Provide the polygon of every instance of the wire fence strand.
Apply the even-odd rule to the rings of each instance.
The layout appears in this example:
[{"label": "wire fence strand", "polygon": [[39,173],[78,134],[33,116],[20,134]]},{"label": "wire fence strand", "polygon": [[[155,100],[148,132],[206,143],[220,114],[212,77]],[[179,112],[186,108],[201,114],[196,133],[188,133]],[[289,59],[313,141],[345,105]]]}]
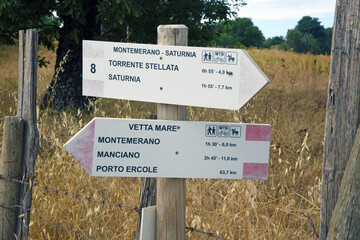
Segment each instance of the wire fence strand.
[{"label": "wire fence strand", "polygon": [[[25,211],[29,211],[32,212],[37,216],[40,221],[44,221],[57,229],[63,228],[68,230],[75,234],[76,236],[80,236],[90,240],[96,240],[94,239],[89,237],[64,225],[58,225],[48,220],[41,216],[38,212],[33,209],[30,208],[26,209],[25,208],[25,207],[19,205],[7,206],[0,204],[0,207],[8,210],[16,212],[16,211],[12,209],[17,208],[24,209]],[[41,232],[44,238],[46,239],[45,233],[41,230]],[[41,222],[40,223],[40,227],[42,230],[41,223]]]},{"label": "wire fence strand", "polygon": [[0,175],[0,179],[2,179],[6,180],[23,184],[26,184],[35,187],[48,191],[61,195],[67,196],[70,197],[77,199],[85,200],[89,202],[93,202],[104,205],[108,205],[116,207],[130,209],[135,211],[141,214],[141,210],[136,206],[130,206],[119,203],[112,203],[105,200],[99,201],[101,200],[96,200],[90,197],[87,197],[76,194],[73,194],[55,189],[46,186],[38,185],[40,184],[34,182],[34,180],[25,181],[23,180],[19,180],[18,178],[6,177],[2,175]]},{"label": "wire fence strand", "polygon": [[[20,181],[20,177],[9,177],[0,175],[0,179],[18,183],[23,184],[29,185],[29,187],[35,187],[57,194],[62,195],[76,199],[79,199],[104,205],[108,205],[116,207],[123,210],[123,208],[133,210],[140,214],[141,214],[142,210],[136,206],[130,206],[119,203],[113,203],[103,200],[102,201],[93,199],[94,198],[82,196],[77,194],[73,194],[55,189],[47,186],[43,186],[39,184],[34,181],[35,177],[27,180],[24,176]],[[93,240],[93,239],[78,232],[66,226],[62,225],[57,225],[39,215],[34,209],[26,209],[27,211],[32,211],[38,217],[40,221],[43,221],[53,226],[57,229],[62,228],[66,229],[74,233],[76,237],[80,236],[88,239]],[[185,227],[185,230],[190,231],[190,233],[195,232],[208,236],[208,239],[213,238],[223,240],[229,240],[229,239],[218,236],[213,233],[209,232],[205,232],[197,229],[193,227]],[[11,206],[5,206],[0,204],[0,207],[12,211],[16,211],[12,208],[20,208],[25,209],[25,208],[21,206],[17,205]],[[41,231],[44,238],[45,238],[43,230]]]},{"label": "wire fence strand", "polygon": [[226,238],[223,238],[214,234],[210,232],[206,232],[196,229],[192,227],[185,227],[186,230],[192,232],[196,232],[200,233],[204,235],[206,235],[210,238],[214,238],[222,240],[230,240]]}]

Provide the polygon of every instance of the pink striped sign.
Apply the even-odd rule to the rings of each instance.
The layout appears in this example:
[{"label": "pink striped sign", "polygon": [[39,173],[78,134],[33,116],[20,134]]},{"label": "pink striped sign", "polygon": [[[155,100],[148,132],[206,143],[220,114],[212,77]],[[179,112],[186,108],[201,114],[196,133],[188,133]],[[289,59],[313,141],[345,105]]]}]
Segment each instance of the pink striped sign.
[{"label": "pink striped sign", "polygon": [[266,163],[244,163],[243,166],[243,178],[246,179],[267,180],[268,170],[268,164]]},{"label": "pink striped sign", "polygon": [[[243,165],[243,178],[246,179],[267,180],[268,170],[268,163],[254,163],[244,162]],[[271,126],[267,125],[247,125],[246,128],[246,133],[245,140],[248,141],[264,141],[268,142],[270,141],[271,133]]]},{"label": "pink striped sign", "polygon": [[95,125],[95,121],[92,121],[87,125],[76,135],[74,137],[73,143],[66,146],[66,150],[83,166],[86,171],[90,174],[92,173],[92,161],[93,155],[94,141]]},{"label": "pink striped sign", "polygon": [[267,125],[247,125],[246,130],[246,135],[245,140],[248,141],[270,141],[271,130],[271,126]]},{"label": "pink striped sign", "polygon": [[85,169],[91,176],[124,177],[156,177],[179,178],[211,178],[234,179],[248,179],[263,180],[267,179],[270,142],[271,125],[261,124],[246,124],[234,123],[200,122],[126,119],[95,118],[89,123],[84,128],[65,144],[66,149]]},{"label": "pink striped sign", "polygon": [[[83,58],[82,62],[83,70],[83,95],[88,96],[100,97],[180,105],[226,109],[237,110],[245,104],[261,89],[270,81],[244,49],[229,49],[144,44],[83,40]],[[102,86],[98,88],[101,82]]]}]

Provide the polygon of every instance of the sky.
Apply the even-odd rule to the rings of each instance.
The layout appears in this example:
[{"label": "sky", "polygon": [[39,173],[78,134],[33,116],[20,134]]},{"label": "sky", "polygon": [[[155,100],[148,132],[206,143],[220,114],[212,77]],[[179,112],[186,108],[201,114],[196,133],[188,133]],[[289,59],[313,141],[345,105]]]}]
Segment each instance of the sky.
[{"label": "sky", "polygon": [[336,0],[245,0],[247,5],[239,8],[238,17],[244,17],[251,18],[255,26],[259,27],[266,39],[267,38],[277,36],[284,36],[285,38],[288,29],[293,29],[299,20],[304,16],[309,16],[318,18],[322,25],[326,28],[333,26]]}]

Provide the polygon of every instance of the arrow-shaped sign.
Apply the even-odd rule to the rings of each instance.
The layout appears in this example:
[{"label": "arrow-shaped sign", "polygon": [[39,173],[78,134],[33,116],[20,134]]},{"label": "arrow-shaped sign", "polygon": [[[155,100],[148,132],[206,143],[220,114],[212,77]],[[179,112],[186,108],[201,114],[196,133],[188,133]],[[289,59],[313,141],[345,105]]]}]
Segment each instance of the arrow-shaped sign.
[{"label": "arrow-shaped sign", "polygon": [[91,176],[126,177],[156,177],[179,178],[212,178],[235,179],[267,179],[271,125],[203,122],[138,120],[123,119],[95,118],[90,122],[84,128],[65,144],[66,149],[86,170]]},{"label": "arrow-shaped sign", "polygon": [[269,80],[244,50],[236,49],[210,48],[138,44],[94,41],[83,41],[83,95],[102,97],[181,105],[228,109],[237,110],[252,98]]}]

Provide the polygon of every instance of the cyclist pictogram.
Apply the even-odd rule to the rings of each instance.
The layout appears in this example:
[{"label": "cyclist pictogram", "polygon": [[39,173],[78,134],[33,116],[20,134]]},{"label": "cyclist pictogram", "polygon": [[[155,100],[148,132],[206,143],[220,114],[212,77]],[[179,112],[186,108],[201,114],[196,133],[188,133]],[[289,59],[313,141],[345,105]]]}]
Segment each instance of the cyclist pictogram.
[{"label": "cyclist pictogram", "polygon": [[219,125],[218,128],[219,128],[218,133],[218,137],[229,137],[229,131],[230,129],[228,125]]},{"label": "cyclist pictogram", "polygon": [[225,51],[214,51],[214,63],[219,64],[225,64]]}]

